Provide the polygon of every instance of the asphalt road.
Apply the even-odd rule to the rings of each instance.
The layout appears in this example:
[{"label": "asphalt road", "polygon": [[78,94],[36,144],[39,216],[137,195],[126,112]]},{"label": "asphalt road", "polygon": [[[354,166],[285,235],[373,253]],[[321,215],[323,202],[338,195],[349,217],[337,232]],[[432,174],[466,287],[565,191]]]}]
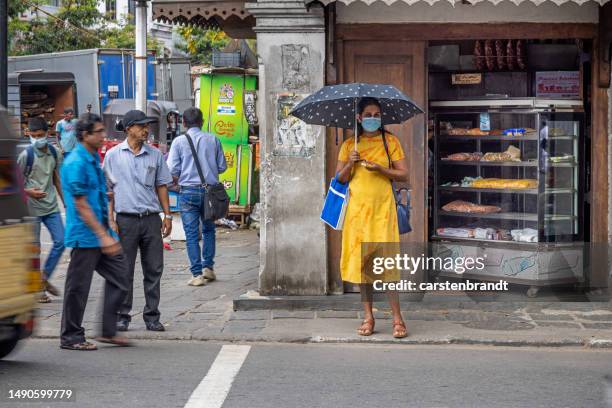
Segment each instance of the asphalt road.
[{"label": "asphalt road", "polygon": [[[606,407],[604,375],[612,375],[612,351],[579,349],[537,349],[525,348],[346,345],[302,345],[256,344],[240,348],[239,353],[232,352],[234,346],[200,342],[161,341],[139,342],[132,348],[101,347],[96,352],[73,352],[58,349],[57,340],[29,340],[19,350],[0,363],[0,406],[33,407],[184,407],[193,395],[201,396],[189,406],[214,407],[213,401],[222,401],[224,408],[297,407]],[[76,392],[76,402],[17,403],[7,400],[9,389],[60,389],[71,388]]]}]

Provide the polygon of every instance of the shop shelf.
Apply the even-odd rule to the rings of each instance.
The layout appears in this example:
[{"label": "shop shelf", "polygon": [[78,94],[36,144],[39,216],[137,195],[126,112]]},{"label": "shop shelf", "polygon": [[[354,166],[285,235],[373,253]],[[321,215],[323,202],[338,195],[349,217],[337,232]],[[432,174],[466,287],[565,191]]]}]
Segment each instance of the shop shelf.
[{"label": "shop shelf", "polygon": [[440,163],[444,165],[458,165],[465,166],[488,167],[538,167],[537,161],[506,162],[475,161],[462,161],[444,160],[440,160]]},{"label": "shop shelf", "polygon": [[515,142],[526,141],[538,141],[538,134],[532,133],[524,136],[515,136],[493,135],[482,136],[464,135],[457,135],[441,134],[440,137],[446,139],[450,141],[457,140],[463,141],[467,140],[494,141],[511,141]]},{"label": "shop shelf", "polygon": [[[510,212],[488,213],[465,213],[444,211],[442,210],[438,212],[440,216],[449,216],[469,218],[495,219],[504,220],[514,220],[532,222],[538,222],[538,214],[534,213]],[[549,214],[544,216],[544,219],[548,221],[565,221],[575,219],[576,217],[568,215]]]},{"label": "shop shelf", "polygon": [[544,193],[545,194],[573,194],[577,191],[576,190],[571,188],[545,188]]},{"label": "shop shelf", "polygon": [[491,244],[495,245],[497,244],[504,247],[508,247],[508,245],[516,245],[522,247],[537,247],[539,243],[535,242],[522,242],[510,240],[486,240],[475,238],[469,238],[455,237],[445,236],[434,234],[431,239],[438,241],[444,241],[452,244],[455,241],[459,242],[463,242],[477,244],[483,244],[487,245]]},{"label": "shop shelf", "polygon": [[469,218],[495,219],[504,220],[516,220],[532,222],[538,222],[538,217],[537,213],[504,212],[494,213],[470,213],[452,212],[440,210],[439,215],[444,216],[449,216]]},{"label": "shop shelf", "polygon": [[515,189],[501,189],[483,188],[461,187],[455,187],[441,186],[437,188],[442,191],[463,192],[470,192],[493,193],[521,194],[537,194],[539,193],[538,189],[521,189],[523,190]]}]

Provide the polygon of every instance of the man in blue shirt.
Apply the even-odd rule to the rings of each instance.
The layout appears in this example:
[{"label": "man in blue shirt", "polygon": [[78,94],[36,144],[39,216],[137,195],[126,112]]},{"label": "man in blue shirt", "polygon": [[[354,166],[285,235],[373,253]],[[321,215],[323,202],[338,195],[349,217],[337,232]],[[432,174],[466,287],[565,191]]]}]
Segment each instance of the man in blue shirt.
[{"label": "man in blue shirt", "polygon": [[77,144],[76,129],[77,121],[74,117],[74,113],[73,109],[69,107],[64,109],[64,118],[56,123],[56,131],[59,136],[59,140],[62,151],[64,155],[64,160],[68,156],[71,151],[75,148]]},{"label": "man in blue shirt", "polygon": [[[168,184],[172,184],[172,178],[160,151],[146,143],[149,135],[149,124],[157,120],[148,117],[141,110],[131,110],[125,114],[120,125],[126,133],[126,139],[107,153],[104,160],[104,172],[108,175],[113,193],[113,198],[109,215],[111,228],[118,233],[128,261],[128,294],[122,305],[117,328],[121,331],[127,331],[131,318],[134,272],[137,255],[139,248],[143,273],[143,284],[145,296],[145,305],[142,316],[148,331],[165,331],[164,325],[160,321],[160,312],[158,308],[160,300],[160,283],[163,271],[163,237],[170,235],[172,227],[172,217],[169,204]],[[159,215],[163,211],[164,215],[163,223]]]},{"label": "man in blue shirt", "polygon": [[109,227],[106,181],[100,165],[98,153],[106,135],[104,126],[100,117],[94,114],[86,113],[80,117],[77,126],[77,136],[79,143],[65,162],[61,175],[66,207],[66,223],[65,246],[73,249],[66,277],[61,327],[60,348],[74,350],[95,350],[97,346],[86,341],[82,323],[94,269],[105,279],[102,334],[97,341],[124,346],[129,344],[125,338],[116,335],[118,311],[127,293],[127,265],[124,254],[115,234]]},{"label": "man in blue shirt", "polygon": [[[219,175],[225,171],[227,166],[223,150],[220,141],[212,134],[202,132],[203,118],[202,112],[197,108],[192,107],[183,112],[183,124],[187,130],[186,135],[181,135],[172,142],[167,162],[171,174],[180,187],[179,200],[182,221],[187,243],[187,251],[191,266],[190,270],[193,276],[188,284],[192,286],[204,286],[206,282],[215,280],[216,276],[214,272],[215,240],[215,225],[213,221],[206,221],[202,220],[203,198],[205,191],[203,184],[213,185],[219,183]],[[189,136],[193,142],[204,177],[204,183],[200,178],[188,140]],[[200,222],[202,226],[203,247],[200,251]]]}]

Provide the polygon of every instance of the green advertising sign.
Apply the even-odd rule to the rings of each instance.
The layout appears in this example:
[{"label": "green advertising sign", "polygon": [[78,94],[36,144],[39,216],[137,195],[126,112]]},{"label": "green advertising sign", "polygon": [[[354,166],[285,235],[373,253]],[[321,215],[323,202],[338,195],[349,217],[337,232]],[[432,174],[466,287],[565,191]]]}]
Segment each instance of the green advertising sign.
[{"label": "green advertising sign", "polygon": [[251,204],[252,175],[253,161],[253,152],[252,145],[240,145],[240,172],[239,187],[240,193],[238,205],[245,206]]},{"label": "green advertising sign", "polygon": [[224,143],[241,144],[248,144],[248,125],[244,113],[244,89],[256,89],[256,77],[233,74],[209,74],[200,76],[200,105],[204,118],[204,130],[214,134]]},{"label": "green advertising sign", "polygon": [[219,181],[224,184],[226,191],[229,195],[231,204],[237,204],[236,199],[236,187],[239,183],[237,175],[238,174],[239,152],[240,145],[224,143],[222,143],[224,153],[227,165],[226,171],[219,175]]},{"label": "green advertising sign", "polygon": [[251,145],[239,145],[223,143],[223,148],[227,164],[227,170],[218,177],[223,184],[230,198],[231,203],[243,206],[250,205],[252,192],[251,189],[253,158],[253,154]]}]

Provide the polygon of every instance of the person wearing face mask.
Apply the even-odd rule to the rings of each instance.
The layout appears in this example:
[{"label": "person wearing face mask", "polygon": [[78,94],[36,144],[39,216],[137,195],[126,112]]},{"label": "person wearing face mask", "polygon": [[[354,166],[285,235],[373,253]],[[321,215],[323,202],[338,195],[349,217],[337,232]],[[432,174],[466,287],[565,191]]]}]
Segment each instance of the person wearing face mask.
[{"label": "person wearing face mask", "polygon": [[[362,243],[399,243],[400,239],[395,201],[391,181],[408,181],[408,169],[402,147],[397,137],[385,131],[381,121],[381,105],[375,98],[362,98],[359,103],[357,119],[359,123],[359,129],[357,147],[353,137],[346,139],[340,149],[336,172],[338,180],[343,183],[349,183],[350,197],[346,211],[342,233],[342,249],[340,265],[342,280],[348,282],[360,285],[364,310],[364,319],[358,330],[358,335],[369,336],[374,332],[374,323],[372,294],[373,290],[372,283],[363,271],[362,258]],[[407,337],[407,330],[401,314],[398,293],[394,291],[387,291],[393,316],[393,338]]]},{"label": "person wearing face mask", "polygon": [[48,124],[41,116],[29,119],[28,130],[31,145],[19,155],[17,162],[24,176],[24,190],[26,194],[30,215],[37,218],[34,232],[35,242],[40,250],[40,242],[41,224],[45,225],[51,236],[53,244],[42,270],[43,292],[39,299],[40,303],[47,303],[51,301],[49,295],[59,296],[59,290],[53,285],[49,281],[64,251],[64,228],[57,196],[63,200],[61,185],[58,171],[62,162],[62,154],[48,143]]},{"label": "person wearing face mask", "polygon": [[[149,331],[165,331],[164,325],[160,321],[160,312],[158,308],[160,300],[160,283],[163,270],[163,238],[170,235],[172,227],[172,215],[170,211],[168,186],[173,180],[161,152],[157,149],[147,144],[149,133],[149,124],[157,120],[148,117],[141,110],[131,110],[125,114],[118,128],[126,133],[126,140],[107,152],[104,162],[104,170],[109,177],[113,196],[109,208],[110,227],[118,233],[128,261],[128,293],[120,309],[117,327],[118,331],[127,331],[131,318],[134,272],[137,254],[140,248],[145,304],[142,316]],[[163,222],[159,215],[163,210]]]}]

